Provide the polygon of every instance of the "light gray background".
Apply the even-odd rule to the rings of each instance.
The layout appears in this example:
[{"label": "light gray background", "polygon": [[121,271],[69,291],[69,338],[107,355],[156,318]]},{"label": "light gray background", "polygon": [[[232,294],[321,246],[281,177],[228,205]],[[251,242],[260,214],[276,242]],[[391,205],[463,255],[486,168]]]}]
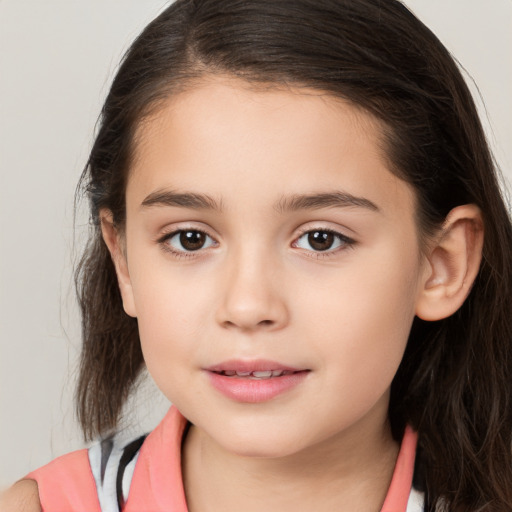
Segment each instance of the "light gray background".
[{"label": "light gray background", "polygon": [[[79,326],[71,280],[72,261],[84,232],[73,249],[73,201],[74,189],[91,144],[96,118],[120,57],[135,36],[168,2],[160,0],[0,0],[0,488],[65,452],[84,446],[73,416],[72,397],[79,346]],[[476,82],[485,101],[487,114],[479,102],[485,125],[497,158],[507,179],[512,178],[512,0],[406,0],[406,4],[432,29],[459,60]],[[169,405],[149,384],[143,386],[135,402],[133,428],[146,430],[155,425]],[[78,224],[83,225],[85,216],[81,214]]]}]

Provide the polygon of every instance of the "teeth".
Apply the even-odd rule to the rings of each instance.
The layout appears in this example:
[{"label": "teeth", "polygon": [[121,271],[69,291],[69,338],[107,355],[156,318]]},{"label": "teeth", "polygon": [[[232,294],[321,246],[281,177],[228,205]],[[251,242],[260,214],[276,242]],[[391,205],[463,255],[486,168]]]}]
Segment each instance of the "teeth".
[{"label": "teeth", "polygon": [[254,377],[261,378],[269,378],[273,376],[273,372],[270,370],[268,371],[258,371],[252,372],[252,374]]},{"label": "teeth", "polygon": [[273,377],[279,377],[283,375],[289,375],[295,372],[284,370],[273,370],[261,371],[247,372],[231,370],[225,370],[220,373],[226,376],[248,377],[252,378],[267,379]]}]

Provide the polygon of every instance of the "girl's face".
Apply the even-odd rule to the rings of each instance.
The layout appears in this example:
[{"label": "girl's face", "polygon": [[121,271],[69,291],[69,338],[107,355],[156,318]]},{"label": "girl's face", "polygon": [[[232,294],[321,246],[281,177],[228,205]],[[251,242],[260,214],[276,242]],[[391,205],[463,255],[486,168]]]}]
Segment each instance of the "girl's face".
[{"label": "girl's face", "polygon": [[[313,90],[254,89],[234,78],[214,78],[170,100],[140,127],[135,159],[127,185],[126,264],[118,268],[126,312],[137,317],[144,356],[149,372],[163,392],[199,430],[221,447],[235,454],[270,457],[289,455],[325,441],[385,430],[390,385],[403,355],[425,272],[414,215],[415,201],[411,188],[391,173],[381,143],[381,128],[375,119],[348,103]],[[268,372],[253,376],[227,376],[238,370]]]}]

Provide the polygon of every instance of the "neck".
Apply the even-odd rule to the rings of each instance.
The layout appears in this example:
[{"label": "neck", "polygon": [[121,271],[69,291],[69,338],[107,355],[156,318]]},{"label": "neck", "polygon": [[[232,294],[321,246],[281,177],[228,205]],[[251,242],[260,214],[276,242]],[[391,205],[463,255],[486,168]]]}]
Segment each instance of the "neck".
[{"label": "neck", "polygon": [[371,422],[361,422],[347,430],[336,434],[323,441],[291,455],[273,458],[264,458],[240,456],[225,450],[204,431],[192,425],[183,446],[182,467],[185,491],[190,512],[234,512],[243,508],[244,512],[278,512],[304,510],[329,511],[378,512],[385,498],[392,476],[399,447],[392,438],[389,423],[385,418],[378,426]]}]

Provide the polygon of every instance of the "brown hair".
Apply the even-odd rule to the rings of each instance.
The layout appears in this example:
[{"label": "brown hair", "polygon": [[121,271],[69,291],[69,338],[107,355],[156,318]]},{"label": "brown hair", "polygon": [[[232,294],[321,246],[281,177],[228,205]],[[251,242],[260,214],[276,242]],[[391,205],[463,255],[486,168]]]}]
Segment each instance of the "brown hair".
[{"label": "brown hair", "polygon": [[439,227],[452,207],[473,202],[482,209],[485,228],[483,259],[474,287],[464,305],[452,317],[436,322],[414,321],[407,349],[392,386],[389,412],[395,437],[400,437],[407,422],[420,432],[415,485],[427,493],[426,510],[433,510],[441,497],[447,510],[495,511],[512,510],[512,411],[511,396],[512,352],[511,265],[512,228],[498,185],[495,168],[472,97],[452,57],[431,31],[397,0],[178,0],[147,26],[126,54],[102,110],[100,127],[80,184],[90,200],[92,225],[89,242],[75,277],[82,311],[83,347],[77,397],[78,415],[87,439],[115,428],[123,405],[143,366],[136,320],[124,314],[113,264],[101,236],[98,214],[100,208],[111,209],[116,226],[123,227],[125,211],[125,189],[137,125],[168,96],[191,86],[205,74],[221,73],[242,78],[254,84],[316,88],[355,103],[384,122],[387,152],[395,173],[415,188],[418,202],[418,215],[421,233],[429,233]]}]

